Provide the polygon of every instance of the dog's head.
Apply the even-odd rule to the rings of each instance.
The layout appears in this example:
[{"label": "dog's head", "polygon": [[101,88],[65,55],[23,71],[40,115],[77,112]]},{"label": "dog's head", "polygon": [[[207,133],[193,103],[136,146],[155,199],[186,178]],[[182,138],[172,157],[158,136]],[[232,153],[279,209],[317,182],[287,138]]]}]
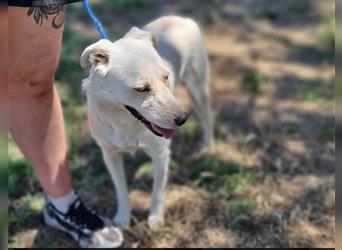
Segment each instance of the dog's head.
[{"label": "dog's head", "polygon": [[81,56],[81,65],[83,68],[91,66],[89,80],[84,83],[86,91],[102,99],[108,103],[118,104],[126,107],[128,111],[151,130],[155,134],[169,139],[173,136],[176,127],[181,125],[187,120],[187,114],[176,99],[172,92],[174,85],[174,76],[170,67],[159,55],[155,49],[157,42],[152,33],[133,27],[123,38],[113,43],[107,40],[101,40],[91,45],[85,49]]}]

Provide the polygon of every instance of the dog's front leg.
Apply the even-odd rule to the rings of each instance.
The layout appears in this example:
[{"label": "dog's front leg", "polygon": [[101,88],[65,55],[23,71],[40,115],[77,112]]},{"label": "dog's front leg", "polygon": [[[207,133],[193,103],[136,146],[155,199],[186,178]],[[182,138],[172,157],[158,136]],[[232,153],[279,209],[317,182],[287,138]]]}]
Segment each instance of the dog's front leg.
[{"label": "dog's front leg", "polygon": [[153,167],[153,186],[151,204],[148,222],[150,228],[155,230],[156,229],[164,224],[164,204],[165,190],[167,182],[168,169],[169,157],[169,149],[165,149],[161,154],[156,155],[152,155]]},{"label": "dog's front leg", "polygon": [[123,168],[122,155],[114,150],[110,147],[103,147],[102,149],[105,163],[110,173],[116,189],[117,197],[117,212],[114,218],[115,224],[120,227],[128,227],[130,223],[131,211],[131,207],[128,194],[126,180],[124,170]]}]

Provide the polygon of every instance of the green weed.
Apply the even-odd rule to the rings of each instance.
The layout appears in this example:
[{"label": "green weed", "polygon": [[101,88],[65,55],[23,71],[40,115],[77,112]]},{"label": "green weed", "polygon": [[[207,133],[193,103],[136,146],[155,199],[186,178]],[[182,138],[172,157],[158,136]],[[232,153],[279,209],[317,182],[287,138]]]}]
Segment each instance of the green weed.
[{"label": "green weed", "polygon": [[256,204],[254,200],[238,200],[240,201],[235,201],[229,202],[229,215],[231,218],[235,218],[241,216],[249,216],[256,207]]},{"label": "green weed", "polygon": [[140,0],[115,0],[117,1],[113,1],[111,4],[112,7],[118,10],[124,10],[135,9],[141,7],[144,3]]},{"label": "green weed", "polygon": [[129,10],[136,9],[142,7],[145,3],[141,0],[117,0],[113,1],[104,1],[97,3],[94,6],[94,10],[97,12],[95,13],[100,13],[111,12]]},{"label": "green weed", "polygon": [[318,34],[318,39],[319,47],[320,47],[324,50],[330,54],[334,54],[335,50],[335,16],[333,16],[326,19],[321,26],[320,30]]},{"label": "green weed", "polygon": [[41,194],[43,193],[38,193],[34,195],[27,194],[29,195],[24,196],[23,201],[24,206],[29,209],[35,211],[39,212],[43,207],[45,201],[44,200],[44,196]]},{"label": "green weed", "polygon": [[321,130],[319,134],[319,139],[324,142],[331,142],[335,141],[335,128],[333,124],[332,126],[330,126]]},{"label": "green weed", "polygon": [[238,190],[245,182],[255,180],[255,175],[253,171],[249,170],[245,167],[237,163],[231,162],[227,162],[223,161],[212,155],[205,155],[192,164],[192,170],[191,179],[193,180],[194,184],[211,192],[212,192],[221,197],[225,197],[226,198],[230,196],[234,190]]},{"label": "green weed", "polygon": [[218,118],[215,122],[214,127],[214,135],[216,139],[220,140],[225,141],[228,137],[229,132],[227,127],[227,123],[219,119]]},{"label": "green weed", "polygon": [[[194,139],[198,139],[202,137],[202,129],[198,119],[194,117],[190,117],[185,124],[181,127],[181,131],[189,138]],[[225,122],[220,120],[216,120],[214,126],[214,135],[216,139],[222,140],[226,140],[228,135],[228,133],[227,126]]]},{"label": "green weed", "polygon": [[255,14],[255,18],[260,19],[266,19],[272,21],[276,20],[279,16],[276,12],[270,9],[262,9],[258,10]]},{"label": "green weed", "polygon": [[201,128],[199,124],[198,119],[193,118],[195,117],[190,117],[185,124],[181,128],[189,138],[199,138],[201,135]]},{"label": "green weed", "polygon": [[10,213],[9,214],[9,224],[17,226],[24,225],[30,222],[33,218],[39,214],[43,206],[44,202],[44,198],[42,194],[38,193],[39,194],[31,195],[27,195],[22,198],[22,202],[21,206]]},{"label": "green weed", "polygon": [[231,229],[236,229],[239,223],[240,219],[248,217],[252,214],[253,211],[256,207],[256,203],[254,200],[246,199],[245,200],[233,201],[229,202],[228,205],[228,217],[230,222],[229,225]]},{"label": "green weed", "polygon": [[250,68],[246,68],[242,73],[242,78],[240,83],[243,90],[245,90],[254,93],[258,92],[263,81],[263,77],[259,72],[254,69]]},{"label": "green weed", "polygon": [[333,101],[334,99],[334,95],[328,94],[323,87],[322,82],[319,80],[315,80],[309,85],[301,91],[298,94],[298,96],[299,100],[305,102],[319,100],[324,100]]},{"label": "green weed", "polygon": [[153,173],[152,166],[151,162],[147,162],[140,166],[139,166],[135,174],[135,179],[144,180],[146,182],[151,183],[153,179]]},{"label": "green weed", "polygon": [[284,125],[285,133],[291,135],[292,135],[298,132],[299,128],[298,129],[298,124],[293,122],[289,122]]},{"label": "green weed", "polygon": [[28,192],[32,192],[37,189],[39,185],[38,182],[37,178],[34,173],[31,166],[27,163],[27,161],[23,159],[13,160],[9,159],[8,184],[8,193],[11,198],[15,198],[28,193]]},{"label": "green weed", "polygon": [[289,10],[295,13],[302,14],[306,11],[309,11],[312,5],[312,0],[302,0],[298,1],[290,2],[290,3],[288,7]]}]

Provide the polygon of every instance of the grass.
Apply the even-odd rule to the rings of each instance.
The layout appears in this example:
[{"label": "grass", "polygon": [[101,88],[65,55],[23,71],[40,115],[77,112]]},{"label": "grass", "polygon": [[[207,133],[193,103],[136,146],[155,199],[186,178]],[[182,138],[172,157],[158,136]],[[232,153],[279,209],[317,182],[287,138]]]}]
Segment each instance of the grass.
[{"label": "grass", "polygon": [[319,136],[319,140],[320,140],[324,142],[334,142],[335,140],[335,127],[333,123],[331,126],[321,129]]},{"label": "grass", "polygon": [[138,167],[138,168],[135,174],[134,179],[148,183],[152,183],[153,179],[152,163],[151,162],[147,162]]},{"label": "grass", "polygon": [[42,194],[40,193],[38,193],[34,195],[26,195],[23,199],[23,203],[25,207],[31,210],[39,212],[42,208],[44,204],[44,198]]},{"label": "grass", "polygon": [[336,79],[337,80],[336,82],[335,89],[336,93],[336,97],[337,97],[340,103],[342,96],[342,78],[341,80],[342,75],[340,76],[339,77],[339,73],[336,74],[338,75]]},{"label": "grass", "polygon": [[232,162],[228,162],[221,160],[216,157],[212,155],[205,155],[192,164],[192,171],[191,178],[196,186],[203,188],[221,197],[226,198],[230,197],[234,193],[232,192],[236,190],[243,186],[244,183],[254,181],[256,177],[253,171],[240,164]]},{"label": "grass", "polygon": [[119,11],[125,10],[136,9],[143,6],[144,4],[145,3],[141,0],[116,0],[116,1],[111,3],[110,6],[115,9]]},{"label": "grass", "polygon": [[29,165],[26,160],[22,159],[20,159],[14,160],[10,159],[9,164],[8,188],[8,193],[11,198],[17,198],[23,195],[28,193],[33,192],[38,189],[39,186],[38,181],[32,169]]},{"label": "grass", "polygon": [[182,132],[183,132],[190,138],[194,138],[192,139],[199,138],[201,135],[201,129],[200,125],[198,121],[199,120],[192,116],[187,120],[187,121],[181,128]]},{"label": "grass", "polygon": [[[309,11],[312,6],[312,0],[301,0],[299,1],[288,1],[288,5],[287,6],[289,13],[293,14],[302,14],[307,11]],[[279,10],[274,10],[270,8],[263,8],[256,11],[255,16],[256,19],[265,19],[271,21],[275,21],[279,18],[281,17]]]},{"label": "grass", "polygon": [[263,80],[263,76],[256,70],[251,68],[247,68],[243,71],[242,76],[240,83],[242,89],[252,93],[257,93],[260,89],[260,85],[262,84]]},{"label": "grass", "polygon": [[238,201],[234,201],[229,203],[229,216],[233,218],[235,217],[244,216],[249,216],[256,207],[256,205],[254,201],[252,200],[242,200]]},{"label": "grass", "polygon": [[219,140],[224,141],[228,139],[229,133],[226,122],[221,119],[217,118],[215,121],[214,126],[214,135],[215,139]]},{"label": "grass", "polygon": [[284,132],[289,135],[291,135],[296,134],[299,130],[298,124],[293,122],[287,122],[284,126],[285,131]]},{"label": "grass", "polygon": [[[116,1],[111,1],[105,4],[103,4],[100,2],[94,5],[94,9],[99,13],[105,13],[108,11],[126,11],[134,9],[137,9],[145,5],[145,2],[141,0],[114,0]],[[105,10],[107,11],[102,11]]]},{"label": "grass", "polygon": [[165,226],[160,226],[159,228],[158,226],[156,233],[155,231],[155,235],[159,237],[172,236],[174,237],[177,236],[177,231],[176,233],[174,229],[173,231],[173,228]]},{"label": "grass", "polygon": [[271,21],[275,21],[279,16],[278,13],[277,13],[274,11],[273,10],[264,8],[265,9],[262,9],[258,10],[255,14],[255,18],[258,19],[266,19]]},{"label": "grass", "polygon": [[[180,129],[180,131],[186,135],[186,137],[187,137],[193,140],[199,140],[202,136],[202,129],[198,119],[194,116],[191,116],[187,121]],[[219,140],[226,140],[228,137],[228,133],[227,124],[223,121],[219,119],[216,119],[214,125],[214,137]]]},{"label": "grass", "polygon": [[43,193],[37,193],[33,195],[29,194],[28,194],[24,196],[18,200],[18,207],[14,208],[11,208],[15,211],[11,211],[9,218],[9,223],[12,225],[20,226],[29,223],[32,219],[34,217],[38,215],[43,206],[44,202],[44,198],[42,194]]},{"label": "grass", "polygon": [[312,0],[302,0],[298,1],[293,1],[289,3],[288,9],[292,12],[299,14],[303,14],[304,13],[302,12],[309,11],[312,6]]},{"label": "grass", "polygon": [[335,101],[334,95],[327,92],[324,88],[323,82],[319,80],[315,80],[311,83],[301,91],[298,94],[298,98],[300,101],[307,102],[319,100]]},{"label": "grass", "polygon": [[322,25],[321,24],[320,30],[318,33],[318,46],[330,54],[334,54],[335,50],[335,16],[331,16],[331,17],[326,18]]},{"label": "grass", "polygon": [[245,200],[241,200],[229,202],[227,208],[228,206],[228,213],[229,227],[233,230],[237,229],[239,224],[239,220],[247,218],[252,215],[253,211],[256,207],[256,203],[254,200],[246,199]]},{"label": "grass", "polygon": [[[140,8],[148,6],[152,1],[134,0],[122,0],[108,1],[102,0],[103,1],[96,0],[92,5],[93,10],[96,15],[101,17],[100,19],[107,31],[109,36],[110,36],[111,40],[115,40],[118,35],[122,36],[123,34],[117,32],[112,30],[110,26],[116,26],[113,23],[113,14],[120,14],[123,12],[128,13],[132,13]],[[78,11],[73,11],[76,13]]]}]

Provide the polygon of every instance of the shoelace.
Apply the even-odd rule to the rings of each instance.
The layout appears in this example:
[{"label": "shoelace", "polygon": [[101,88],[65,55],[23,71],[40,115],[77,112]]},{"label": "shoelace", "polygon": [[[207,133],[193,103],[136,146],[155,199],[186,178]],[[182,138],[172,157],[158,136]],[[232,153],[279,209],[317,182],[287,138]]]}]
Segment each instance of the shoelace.
[{"label": "shoelace", "polygon": [[79,226],[81,229],[85,229],[94,230],[101,229],[104,225],[103,221],[100,218],[95,212],[96,211],[87,208],[78,197],[70,207],[68,213],[65,215],[68,220],[72,223]]}]

